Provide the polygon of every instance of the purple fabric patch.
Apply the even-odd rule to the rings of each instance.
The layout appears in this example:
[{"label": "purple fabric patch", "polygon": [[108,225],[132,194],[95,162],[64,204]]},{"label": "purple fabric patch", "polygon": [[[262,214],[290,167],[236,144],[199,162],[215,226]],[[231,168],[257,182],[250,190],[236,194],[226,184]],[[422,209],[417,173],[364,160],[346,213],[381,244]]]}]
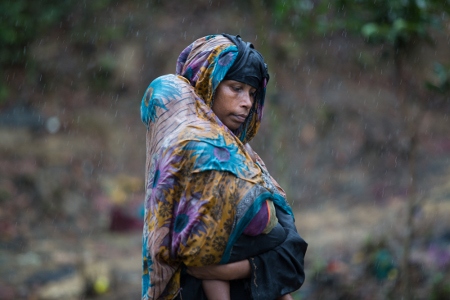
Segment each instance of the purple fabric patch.
[{"label": "purple fabric patch", "polygon": [[260,234],[263,232],[267,225],[269,220],[269,215],[268,210],[267,201],[264,201],[259,211],[254,217],[244,231],[244,234],[251,236],[255,236]]},{"label": "purple fabric patch", "polygon": [[229,52],[228,53],[221,57],[218,61],[219,65],[223,66],[227,66],[232,61],[233,57],[233,53]]},{"label": "purple fabric patch", "polygon": [[221,162],[224,162],[229,160],[230,158],[230,152],[225,148],[223,148],[215,147],[213,151],[214,152],[214,156]]}]

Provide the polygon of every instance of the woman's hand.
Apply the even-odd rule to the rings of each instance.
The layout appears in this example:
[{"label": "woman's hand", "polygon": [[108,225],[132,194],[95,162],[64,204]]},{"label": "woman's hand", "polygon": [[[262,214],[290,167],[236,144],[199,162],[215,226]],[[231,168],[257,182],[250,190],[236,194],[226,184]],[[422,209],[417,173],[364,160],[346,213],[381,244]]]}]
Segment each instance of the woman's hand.
[{"label": "woman's hand", "polygon": [[239,279],[248,278],[250,277],[251,269],[250,264],[248,260],[240,261],[223,265],[215,265],[200,267],[187,267],[187,273],[199,279],[205,279],[224,280],[226,281]]}]

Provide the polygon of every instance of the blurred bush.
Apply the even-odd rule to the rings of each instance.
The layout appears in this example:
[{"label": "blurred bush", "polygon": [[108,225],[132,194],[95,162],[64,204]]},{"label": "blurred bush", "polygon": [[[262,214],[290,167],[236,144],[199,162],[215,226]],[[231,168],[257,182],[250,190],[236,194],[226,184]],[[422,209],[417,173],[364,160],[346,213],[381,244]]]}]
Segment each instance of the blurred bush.
[{"label": "blurred bush", "polygon": [[14,64],[25,64],[27,61],[27,48],[40,32],[45,31],[48,27],[56,24],[62,21],[63,17],[68,15],[72,10],[76,2],[72,1],[59,1],[43,0],[37,1],[15,0],[5,1],[0,2],[0,42],[3,46],[0,50],[0,63],[2,66]]},{"label": "blurred bush", "polygon": [[[104,9],[110,4],[111,0],[82,1],[64,0],[60,1],[44,0],[33,1],[21,0],[11,0],[7,1],[0,1],[0,43],[2,46],[0,49],[0,68],[4,69],[16,66],[27,66],[28,72],[33,71],[34,60],[30,56],[30,45],[51,29],[58,28],[62,30],[69,29],[73,35],[73,43],[78,43],[81,37],[85,37],[92,32],[92,25],[88,22],[96,12]],[[0,104],[4,101],[9,94],[9,89],[7,84],[3,80],[0,84]],[[118,34],[114,31],[107,34],[110,37]],[[111,31],[109,28],[104,31]]]}]

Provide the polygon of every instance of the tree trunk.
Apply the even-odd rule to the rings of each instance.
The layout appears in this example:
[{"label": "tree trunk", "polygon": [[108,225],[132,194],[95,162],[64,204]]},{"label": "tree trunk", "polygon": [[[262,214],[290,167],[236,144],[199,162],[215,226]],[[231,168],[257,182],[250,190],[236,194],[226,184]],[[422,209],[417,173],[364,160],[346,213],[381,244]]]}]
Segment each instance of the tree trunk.
[{"label": "tree trunk", "polygon": [[395,79],[397,83],[396,90],[400,108],[400,112],[404,122],[404,127],[409,141],[406,153],[407,169],[407,173],[409,177],[409,182],[407,187],[406,210],[406,215],[403,245],[400,269],[400,281],[402,289],[402,299],[412,299],[410,268],[409,268],[411,249],[414,236],[414,214],[417,203],[416,174],[417,146],[418,124],[417,119],[410,112],[407,102],[406,91],[406,83],[403,72],[403,66],[402,61],[403,51],[397,48],[394,57],[396,78]]}]

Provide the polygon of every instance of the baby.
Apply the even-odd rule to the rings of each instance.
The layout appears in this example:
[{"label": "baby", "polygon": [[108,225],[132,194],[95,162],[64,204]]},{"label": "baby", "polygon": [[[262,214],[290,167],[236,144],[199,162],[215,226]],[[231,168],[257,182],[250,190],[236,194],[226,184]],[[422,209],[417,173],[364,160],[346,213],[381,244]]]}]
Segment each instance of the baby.
[{"label": "baby", "polygon": [[[261,208],[245,229],[243,234],[251,236],[256,236],[260,234],[267,234],[277,225],[278,221],[273,201],[267,200],[262,204]],[[230,300],[230,286],[229,281],[217,280],[202,280],[202,286],[208,300]],[[250,155],[254,162],[258,161],[257,157],[249,145],[247,143],[245,147],[249,155]],[[277,300],[287,300],[294,299],[289,294],[277,298]]]},{"label": "baby", "polygon": [[[267,200],[262,204],[261,208],[245,229],[244,232],[245,235],[254,236],[261,234],[267,234],[277,225],[278,221],[276,214],[274,205],[272,201]],[[230,300],[230,286],[229,281],[217,280],[202,280],[202,286],[204,291],[208,299],[209,300]],[[292,298],[284,298],[290,295],[286,295],[278,298],[279,299],[284,300],[288,300]]]}]

